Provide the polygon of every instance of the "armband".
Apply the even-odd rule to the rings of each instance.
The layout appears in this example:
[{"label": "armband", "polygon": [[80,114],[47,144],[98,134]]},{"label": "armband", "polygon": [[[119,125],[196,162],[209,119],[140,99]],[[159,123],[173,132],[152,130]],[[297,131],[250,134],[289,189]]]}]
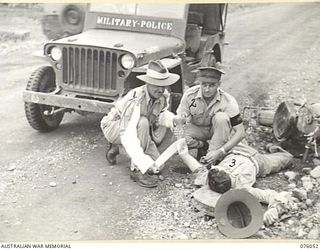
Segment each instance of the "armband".
[{"label": "armband", "polygon": [[233,127],[242,123],[243,121],[240,115],[240,114],[237,115],[231,118],[230,119],[231,126]]}]

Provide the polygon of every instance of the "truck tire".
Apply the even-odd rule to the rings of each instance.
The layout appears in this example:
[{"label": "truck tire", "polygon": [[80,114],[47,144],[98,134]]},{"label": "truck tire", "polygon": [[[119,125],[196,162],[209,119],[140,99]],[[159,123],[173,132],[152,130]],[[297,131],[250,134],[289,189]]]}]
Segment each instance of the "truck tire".
[{"label": "truck tire", "polygon": [[[60,124],[63,118],[64,113],[60,112],[53,115],[44,115],[45,110],[50,111],[53,109],[57,109],[58,108],[46,105],[37,104],[35,103],[25,102],[25,105],[24,105],[26,117],[28,121],[32,128],[41,132],[48,132],[53,130],[57,128]],[[48,66],[38,68],[30,77],[26,89],[31,91],[47,93],[54,91],[56,87],[55,80],[55,74],[53,68]]]}]

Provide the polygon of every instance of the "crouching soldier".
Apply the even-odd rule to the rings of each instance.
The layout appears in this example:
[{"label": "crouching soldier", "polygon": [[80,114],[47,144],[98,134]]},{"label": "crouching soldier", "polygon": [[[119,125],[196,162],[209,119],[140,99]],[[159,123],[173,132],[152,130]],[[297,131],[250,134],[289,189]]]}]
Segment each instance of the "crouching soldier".
[{"label": "crouching soldier", "polygon": [[245,132],[240,114],[239,106],[235,98],[220,88],[221,82],[222,71],[216,68],[210,67],[200,67],[198,71],[196,80],[199,84],[188,89],[184,94],[177,110],[178,115],[187,117],[187,122],[185,130],[185,136],[189,149],[198,148],[197,161],[204,155],[207,162],[215,162],[221,160],[225,154],[240,142],[245,137]]},{"label": "crouching soldier", "polygon": [[[167,110],[169,103],[169,94],[165,87],[172,85],[181,77],[179,75],[168,72],[167,68],[159,61],[150,61],[147,70],[146,74],[137,76],[137,78],[145,82],[145,85],[133,89],[126,94],[123,98],[118,101],[108,114],[101,120],[101,128],[107,140],[111,144],[106,155],[107,160],[111,164],[115,164],[117,155],[119,154],[119,149],[118,145],[121,144],[121,137],[126,129],[132,115],[135,104],[139,103],[140,107],[140,118],[137,125],[137,135],[144,153],[149,156],[154,160],[160,155],[154,141],[151,139],[150,132],[150,126],[157,122],[161,125],[172,129],[174,114]],[[147,173],[142,174],[137,167],[131,162],[131,179],[140,185],[149,188],[157,186],[157,178]]]}]

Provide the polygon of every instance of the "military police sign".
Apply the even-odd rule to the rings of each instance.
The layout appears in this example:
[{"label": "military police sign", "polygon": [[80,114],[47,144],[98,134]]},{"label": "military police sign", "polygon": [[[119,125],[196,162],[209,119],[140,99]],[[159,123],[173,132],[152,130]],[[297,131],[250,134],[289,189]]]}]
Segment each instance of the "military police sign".
[{"label": "military police sign", "polygon": [[123,18],[113,17],[101,16],[97,16],[97,22],[96,20],[97,25],[109,26],[118,27],[125,27],[133,29],[145,29],[162,30],[166,30],[171,31],[173,26],[172,22],[165,21],[147,20],[146,19],[142,20],[131,18]]}]

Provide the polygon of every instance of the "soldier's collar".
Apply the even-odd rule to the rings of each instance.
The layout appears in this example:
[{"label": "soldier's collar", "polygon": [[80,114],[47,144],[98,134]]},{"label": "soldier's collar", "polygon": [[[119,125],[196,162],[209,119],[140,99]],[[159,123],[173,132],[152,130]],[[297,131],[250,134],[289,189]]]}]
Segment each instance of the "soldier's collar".
[{"label": "soldier's collar", "polygon": [[218,88],[217,91],[217,93],[213,100],[214,102],[219,101],[220,103],[221,99],[221,94],[222,92],[220,88]]},{"label": "soldier's collar", "polygon": [[235,185],[236,181],[236,177],[232,174],[229,173],[230,178],[231,182],[231,188],[232,188],[236,187],[236,183]]}]

